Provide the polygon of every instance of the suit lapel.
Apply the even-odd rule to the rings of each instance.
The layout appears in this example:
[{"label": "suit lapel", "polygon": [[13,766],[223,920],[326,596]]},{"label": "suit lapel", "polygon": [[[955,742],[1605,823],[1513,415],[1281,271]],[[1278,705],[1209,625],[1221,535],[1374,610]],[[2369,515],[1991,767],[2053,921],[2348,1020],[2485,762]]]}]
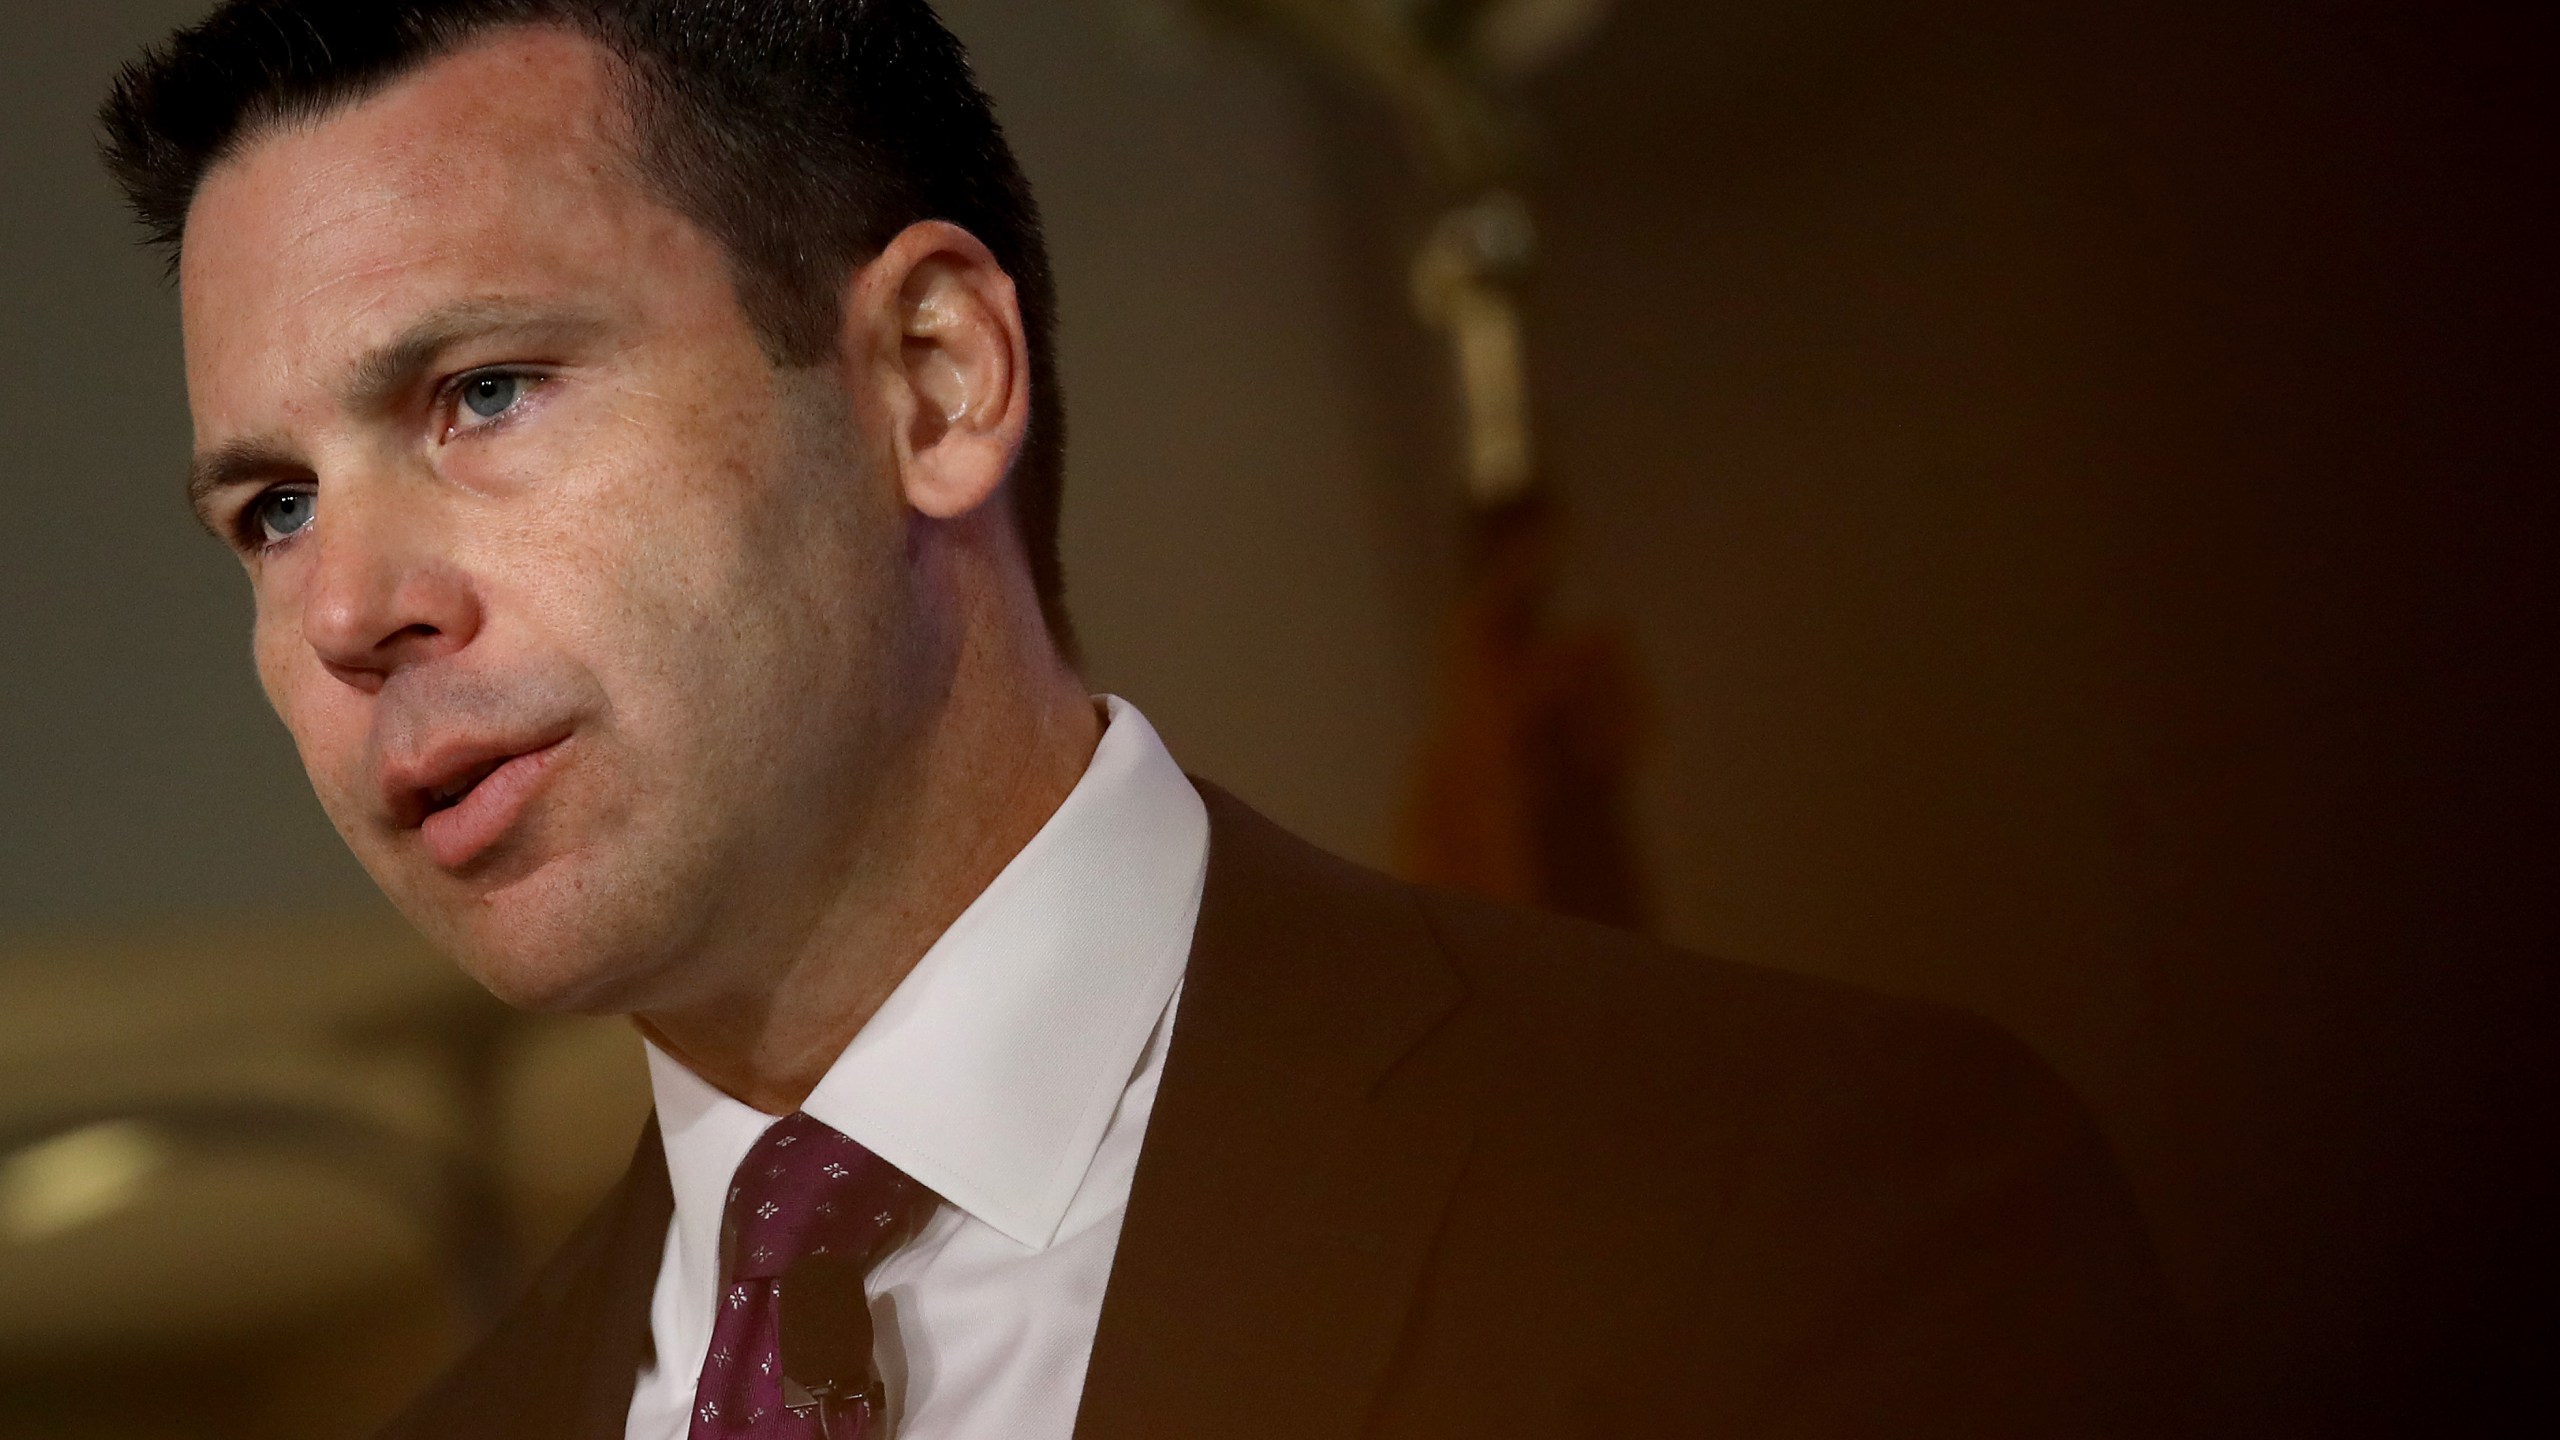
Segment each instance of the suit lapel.
[{"label": "suit lapel", "polygon": [[566,1308],[566,1338],[578,1354],[571,1372],[578,1378],[570,1409],[575,1429],[565,1426],[559,1431],[585,1440],[620,1440],[626,1429],[634,1381],[651,1354],[649,1312],[673,1211],[673,1197],[656,1116],[653,1112],[640,1138],[632,1164],[614,1198],[609,1228],[598,1247],[596,1273],[575,1295],[575,1304]]},{"label": "suit lapel", "polygon": [[618,1440],[624,1435],[635,1378],[650,1354],[649,1309],[672,1212],[672,1194],[655,1114],[651,1115],[623,1179],[530,1287],[524,1299],[481,1347],[486,1361],[510,1379],[493,1390],[501,1412],[457,1428],[456,1433],[536,1437],[546,1440]]},{"label": "suit lapel", "polygon": [[1386,1073],[1461,999],[1461,989],[1401,887],[1306,847],[1215,788],[1202,786],[1212,817],[1208,878],[1161,1089],[1151,1117],[1075,1429],[1079,1440],[1132,1440],[1160,1436],[1322,1440],[1355,1434],[1402,1331],[1434,1232],[1470,1138],[1455,1122],[1401,1110],[1380,1097]]},{"label": "suit lapel", "polygon": [[623,1178],[529,1283],[520,1298],[435,1386],[382,1434],[382,1440],[615,1440],[624,1435],[634,1379],[648,1355],[650,1301],[673,1205],[662,1146],[654,1115],[644,1129]]}]

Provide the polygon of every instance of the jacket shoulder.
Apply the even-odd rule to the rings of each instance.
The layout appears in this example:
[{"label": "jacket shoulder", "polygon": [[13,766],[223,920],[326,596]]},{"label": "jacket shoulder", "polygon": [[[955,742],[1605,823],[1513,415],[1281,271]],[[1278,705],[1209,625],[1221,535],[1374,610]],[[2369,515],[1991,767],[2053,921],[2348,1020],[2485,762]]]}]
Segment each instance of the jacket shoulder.
[{"label": "jacket shoulder", "polygon": [[1657,1097],[1694,1109],[1714,1099],[1753,1109],[1817,1102],[1826,1095],[1899,1114],[1901,1123],[1934,1112],[2080,1111],[2077,1101],[2045,1062],[2005,1028],[1943,1005],[1706,955],[1602,926],[1399,884],[1465,988],[1467,1020],[1539,1066],[1542,1081],[1579,1092],[1611,1088],[1622,1096]]},{"label": "jacket shoulder", "polygon": [[[1473,1192],[1451,1217],[1450,1244],[1489,1256],[1483,1267],[1570,1313],[1635,1366],[1615,1389],[1638,1429],[1708,1427],[1813,1434],[2177,1434],[2190,1404],[2191,1356],[2129,1189],[2086,1107],[2049,1065],[2000,1026],[1943,1007],[1694,954],[1602,928],[1432,892],[1406,890],[1467,992],[1466,1002],[1413,1066],[1466,1098],[1481,1137]],[[1533,1219],[1560,1221],[1572,1240],[1523,1259],[1518,1236]],[[1714,1374],[1714,1382],[1665,1388],[1648,1376]]]},{"label": "jacket shoulder", "polygon": [[[1791,1089],[1853,1083],[1857,1074],[1912,1104],[2035,1092],[2048,1103],[2067,1096],[2046,1065],[1997,1025],[1938,1005],[1687,951],[1644,937],[1573,919],[1409,884],[1309,845],[1213,785],[1201,784],[1212,818],[1212,878],[1202,924],[1222,937],[1247,932],[1272,966],[1339,993],[1345,1003],[1443,1009],[1446,1017],[1416,1053],[1412,1069],[1459,1069],[1479,1055],[1528,1097],[1611,1096],[1618,1112],[1630,1101],[1765,1106]],[[1425,996],[1448,991],[1445,1005]]]},{"label": "jacket shoulder", "polygon": [[2047,1063],[1997,1025],[1940,1006],[1700,955],[1619,931],[1411,886],[1307,847],[1224,797],[1212,795],[1213,837],[1228,855],[1219,925],[1264,936],[1263,963],[1351,1009],[1404,1017],[1393,1059],[1368,1092],[1381,1115],[1470,1136],[1463,1180],[1451,1192],[1405,1357],[1380,1413],[1379,1434],[1472,1433],[1547,1408],[1608,1433],[1903,1436],[2158,1435],[2180,1433],[2192,1363],[2127,1187],[2086,1109]]}]

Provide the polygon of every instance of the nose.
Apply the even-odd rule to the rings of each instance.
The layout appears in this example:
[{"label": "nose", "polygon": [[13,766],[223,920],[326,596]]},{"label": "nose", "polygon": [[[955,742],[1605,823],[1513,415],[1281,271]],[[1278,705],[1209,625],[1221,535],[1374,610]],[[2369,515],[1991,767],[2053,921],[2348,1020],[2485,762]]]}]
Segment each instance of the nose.
[{"label": "nose", "polygon": [[429,519],[349,486],[347,493],[325,496],[311,537],[319,553],[304,592],[301,621],[304,638],[323,667],[340,681],[370,694],[405,667],[450,655],[471,643],[482,622],[482,603],[468,574],[435,540]]}]

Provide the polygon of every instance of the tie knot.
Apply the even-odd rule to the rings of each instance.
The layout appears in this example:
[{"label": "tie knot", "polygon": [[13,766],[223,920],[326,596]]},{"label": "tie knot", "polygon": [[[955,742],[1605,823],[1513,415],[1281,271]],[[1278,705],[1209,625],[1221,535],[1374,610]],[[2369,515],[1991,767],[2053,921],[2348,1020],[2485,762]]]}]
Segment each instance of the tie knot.
[{"label": "tie knot", "polygon": [[724,1271],[731,1281],[777,1277],[804,1255],[832,1255],[850,1259],[865,1270],[912,1234],[936,1202],[933,1194],[853,1139],[797,1111],[772,1125],[739,1165],[727,1198],[722,1237]]}]

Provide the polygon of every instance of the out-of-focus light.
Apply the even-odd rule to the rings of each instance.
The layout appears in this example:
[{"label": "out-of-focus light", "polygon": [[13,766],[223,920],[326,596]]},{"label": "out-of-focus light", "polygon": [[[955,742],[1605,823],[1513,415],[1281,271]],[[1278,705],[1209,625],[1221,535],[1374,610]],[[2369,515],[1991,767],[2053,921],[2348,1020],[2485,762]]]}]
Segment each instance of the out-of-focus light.
[{"label": "out-of-focus light", "polygon": [[1472,40],[1480,62],[1511,78],[1524,78],[1549,67],[1592,36],[1613,7],[1613,0],[1498,0],[1481,5]]},{"label": "out-of-focus light", "polygon": [[169,1146],[154,1130],[138,1121],[112,1121],[83,1127],[24,1148],[0,1162],[0,1234],[15,1243],[30,1243],[55,1237],[96,1222],[130,1205],[153,1177],[169,1163]]}]

